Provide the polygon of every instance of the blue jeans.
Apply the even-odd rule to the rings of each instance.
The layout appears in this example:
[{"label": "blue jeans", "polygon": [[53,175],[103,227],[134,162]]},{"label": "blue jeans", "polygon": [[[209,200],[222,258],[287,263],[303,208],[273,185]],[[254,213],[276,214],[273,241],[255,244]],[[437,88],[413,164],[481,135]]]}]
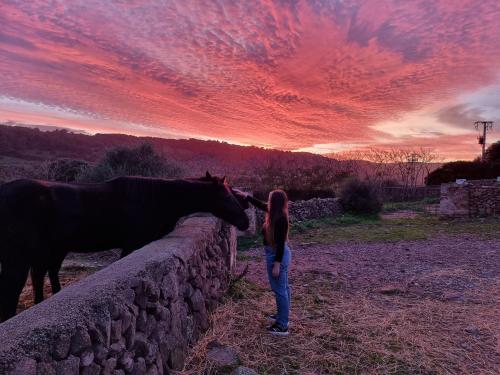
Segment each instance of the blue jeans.
[{"label": "blue jeans", "polygon": [[288,271],[291,261],[291,252],[289,246],[285,244],[284,254],[280,266],[280,271],[278,279],[272,276],[272,270],[275,258],[275,252],[271,247],[267,246],[265,248],[267,272],[271,288],[275,295],[277,308],[277,317],[276,322],[282,327],[288,327],[289,314],[291,303],[291,293],[288,281]]}]

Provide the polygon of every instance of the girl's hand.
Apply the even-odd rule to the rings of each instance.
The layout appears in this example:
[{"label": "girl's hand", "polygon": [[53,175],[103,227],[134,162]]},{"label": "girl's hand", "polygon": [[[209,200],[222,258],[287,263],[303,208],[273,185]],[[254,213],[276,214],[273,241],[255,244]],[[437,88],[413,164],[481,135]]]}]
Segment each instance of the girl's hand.
[{"label": "girl's hand", "polygon": [[280,262],[274,262],[272,270],[272,275],[274,278],[278,278],[280,273]]},{"label": "girl's hand", "polygon": [[235,195],[237,195],[246,200],[250,194],[242,191],[238,189],[233,188],[233,193],[234,191]]}]

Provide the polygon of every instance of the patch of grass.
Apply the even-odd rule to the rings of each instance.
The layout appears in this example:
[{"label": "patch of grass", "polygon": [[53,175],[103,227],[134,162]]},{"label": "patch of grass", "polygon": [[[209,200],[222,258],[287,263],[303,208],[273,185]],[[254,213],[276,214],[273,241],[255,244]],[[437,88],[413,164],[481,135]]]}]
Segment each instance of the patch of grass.
[{"label": "patch of grass", "polygon": [[407,211],[424,212],[425,205],[435,204],[439,203],[439,198],[434,198],[430,197],[422,200],[405,202],[387,202],[383,204],[382,212],[389,213],[403,210]]},{"label": "patch of grass", "polygon": [[386,213],[390,213],[400,211],[408,211],[423,212],[424,210],[424,203],[423,205],[421,201],[418,201],[414,202],[390,202],[384,203],[383,207],[382,212]]},{"label": "patch of grass", "polygon": [[421,215],[411,218],[407,218],[386,220],[373,216],[344,215],[336,219],[324,219],[301,222],[292,226],[292,235],[302,242],[333,243],[340,241],[387,242],[394,242],[404,240],[424,240],[440,234],[470,234],[478,236],[483,239],[500,238],[500,218],[440,220],[436,217]]},{"label": "patch of grass", "polygon": [[428,197],[424,199],[424,202],[428,204],[439,204],[440,202],[440,197]]},{"label": "patch of grass", "polygon": [[331,225],[335,222],[333,218],[323,218],[321,219],[317,219],[309,220],[293,223],[292,222],[291,228],[291,232],[292,234],[297,233],[304,233],[312,229],[322,228],[322,227]]},{"label": "patch of grass", "polygon": [[252,236],[239,236],[237,239],[237,247],[238,251],[244,251],[252,248],[261,246],[262,242],[261,236],[259,235],[254,235]]},{"label": "patch of grass", "polygon": [[356,215],[354,214],[347,213],[335,219],[334,224],[341,225],[347,225],[369,223],[374,223],[380,221],[378,214],[365,214],[361,215],[361,214]]},{"label": "patch of grass", "polygon": [[358,215],[348,213],[336,218],[329,217],[317,219],[308,220],[294,223],[291,226],[291,234],[300,233],[305,233],[312,229],[319,229],[331,226],[340,225],[349,225],[375,222],[379,221],[378,215],[374,214],[366,214]]},{"label": "patch of grass", "polygon": [[438,233],[447,234],[471,234],[479,236],[482,239],[494,239],[500,237],[500,217],[491,217],[487,218],[463,219],[440,221],[440,225],[436,229]]},{"label": "patch of grass", "polygon": [[256,260],[260,257],[255,256],[247,255],[243,253],[237,253],[237,261],[245,261]]}]

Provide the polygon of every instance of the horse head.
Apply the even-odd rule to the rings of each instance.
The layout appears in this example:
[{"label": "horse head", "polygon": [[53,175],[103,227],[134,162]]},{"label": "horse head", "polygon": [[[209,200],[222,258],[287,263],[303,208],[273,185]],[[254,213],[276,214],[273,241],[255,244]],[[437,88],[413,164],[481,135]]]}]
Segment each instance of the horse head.
[{"label": "horse head", "polygon": [[249,226],[249,219],[244,210],[248,207],[248,203],[242,195],[235,193],[227,181],[226,177],[220,178],[213,176],[207,171],[205,176],[199,179],[201,181],[208,182],[211,190],[210,212],[216,216],[226,221],[235,226],[240,230],[246,230]]},{"label": "horse head", "polygon": [[235,197],[244,210],[248,209],[250,206],[245,194],[241,191],[237,189],[233,189],[233,188],[229,186],[229,188],[231,192]]}]

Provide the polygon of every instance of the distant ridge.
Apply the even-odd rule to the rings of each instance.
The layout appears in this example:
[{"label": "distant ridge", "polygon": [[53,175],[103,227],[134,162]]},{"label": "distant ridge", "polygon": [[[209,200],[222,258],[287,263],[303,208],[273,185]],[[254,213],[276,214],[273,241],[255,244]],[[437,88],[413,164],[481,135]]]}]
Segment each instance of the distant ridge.
[{"label": "distant ridge", "polygon": [[50,125],[30,124],[23,123],[19,123],[12,121],[7,121],[6,123],[0,124],[1,125],[10,126],[23,127],[35,129],[38,129],[45,132],[48,131],[60,130],[67,131],[71,133],[73,133],[91,135],[91,133],[81,129],[73,129],[69,128]]},{"label": "distant ridge", "polygon": [[99,134],[92,135],[75,133],[68,129],[41,130],[37,127],[16,126],[0,124],[0,156],[30,161],[40,161],[67,158],[79,159],[94,162],[100,158],[106,150],[119,146],[134,147],[146,142],[152,144],[154,148],[169,160],[177,162],[194,173],[199,173],[207,169],[219,173],[231,175],[238,175],[247,170],[253,170],[264,167],[272,161],[291,167],[298,168],[302,167],[307,168],[318,165],[326,166],[336,161],[316,154],[301,152],[294,152],[260,148],[261,147],[235,145],[224,142],[193,139],[168,139],[153,137],[139,137],[122,134]]}]

